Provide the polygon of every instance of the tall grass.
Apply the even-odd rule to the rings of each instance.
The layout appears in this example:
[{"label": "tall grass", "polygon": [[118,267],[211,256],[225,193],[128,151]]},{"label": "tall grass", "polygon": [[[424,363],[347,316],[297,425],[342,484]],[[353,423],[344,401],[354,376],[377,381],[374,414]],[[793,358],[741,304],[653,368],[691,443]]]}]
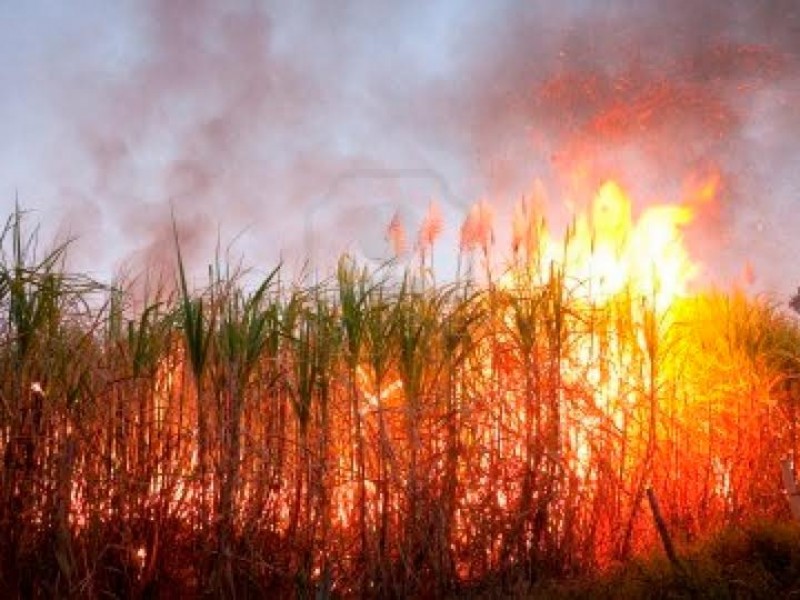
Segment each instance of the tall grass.
[{"label": "tall grass", "polygon": [[744,520],[789,515],[779,485],[778,459],[798,449],[796,398],[800,333],[794,321],[773,305],[736,293],[711,293],[686,299],[666,315],[656,313],[653,300],[624,293],[602,304],[587,302],[580,285],[556,266],[529,271],[512,285],[478,284],[467,279],[439,286],[414,268],[398,280],[344,257],[332,277],[314,285],[286,281],[278,268],[256,283],[216,261],[206,288],[191,288],[176,238],[176,291],[134,298],[119,285],[105,287],[64,271],[64,246],[38,257],[35,237],[25,235],[23,215],[17,211],[5,225],[0,260],[0,448],[4,460],[0,480],[0,591],[5,596],[174,597],[207,594],[220,597],[445,596],[476,582],[496,582],[510,590],[555,576],[586,574],[655,547],[656,533],[641,500],[648,485],[655,489],[678,546]]}]

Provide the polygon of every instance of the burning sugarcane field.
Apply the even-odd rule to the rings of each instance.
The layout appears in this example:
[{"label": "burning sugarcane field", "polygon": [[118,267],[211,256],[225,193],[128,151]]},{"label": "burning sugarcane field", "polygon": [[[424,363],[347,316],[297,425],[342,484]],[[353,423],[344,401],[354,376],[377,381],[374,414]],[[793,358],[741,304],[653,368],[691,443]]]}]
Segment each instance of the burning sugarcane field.
[{"label": "burning sugarcane field", "polygon": [[1,78],[10,92],[0,105],[7,132],[0,176],[5,201],[0,243],[0,598],[773,598],[800,595],[800,492],[794,459],[800,454],[800,214],[796,206],[800,192],[800,6],[794,0],[732,1],[509,3],[481,6],[454,0],[401,4],[155,0],[109,4],[82,0],[71,9],[42,1],[0,7],[12,28],[2,46]]}]

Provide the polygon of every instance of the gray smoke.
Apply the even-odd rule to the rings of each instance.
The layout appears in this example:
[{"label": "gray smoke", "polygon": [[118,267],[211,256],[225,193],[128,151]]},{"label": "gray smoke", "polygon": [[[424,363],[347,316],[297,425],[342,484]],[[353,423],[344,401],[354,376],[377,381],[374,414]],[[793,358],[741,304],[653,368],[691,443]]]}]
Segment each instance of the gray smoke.
[{"label": "gray smoke", "polygon": [[236,248],[266,270],[284,251],[298,263],[304,253],[332,253],[354,240],[367,252],[378,252],[384,228],[398,206],[412,231],[433,196],[445,205],[445,218],[456,221],[466,204],[485,196],[504,212],[540,178],[557,205],[563,196],[581,202],[601,179],[615,176],[646,200],[675,198],[692,175],[718,169],[724,181],[719,206],[703,215],[704,225],[689,241],[708,265],[709,278],[732,278],[746,259],[753,263],[760,287],[782,293],[794,290],[800,271],[790,260],[800,219],[793,208],[800,185],[796,132],[800,130],[800,9],[795,0],[679,0],[667,3],[630,1],[500,2],[482,6],[455,0],[432,3],[281,3],[151,0],[100,13],[110,29],[80,29],[55,37],[50,52],[35,64],[51,81],[40,84],[58,124],[58,150],[42,161],[41,177],[54,180],[53,196],[68,229],[88,239],[77,246],[79,262],[128,263],[134,271],[172,257],[171,212],[177,217],[186,259],[203,266],[217,244],[241,235]]}]

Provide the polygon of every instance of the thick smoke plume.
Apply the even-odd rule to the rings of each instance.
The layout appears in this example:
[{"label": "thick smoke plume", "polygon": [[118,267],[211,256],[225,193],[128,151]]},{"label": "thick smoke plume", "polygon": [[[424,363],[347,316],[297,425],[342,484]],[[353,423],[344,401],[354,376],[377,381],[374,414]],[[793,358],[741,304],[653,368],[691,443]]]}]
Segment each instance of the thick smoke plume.
[{"label": "thick smoke plume", "polygon": [[781,290],[798,274],[789,261],[799,220],[791,208],[800,187],[798,183],[795,134],[800,124],[800,113],[792,108],[800,98],[800,8],[796,3],[702,2],[665,3],[573,3],[571,8],[555,11],[542,6],[497,14],[492,41],[479,41],[463,64],[473,74],[469,90],[456,90],[443,103],[459,105],[462,118],[459,127],[473,132],[475,147],[485,152],[479,163],[493,197],[508,197],[523,191],[533,177],[549,179],[549,188],[575,200],[585,199],[605,177],[619,178],[640,200],[678,199],[689,182],[718,173],[722,183],[717,205],[702,208],[691,240],[694,248],[707,263],[707,279],[722,283],[751,261],[764,289]]},{"label": "thick smoke plume", "polygon": [[676,199],[691,179],[718,172],[722,183],[718,204],[707,210],[691,240],[711,276],[731,277],[749,260],[763,289],[792,291],[800,272],[790,261],[800,223],[793,206],[800,188],[796,138],[800,123],[800,8],[794,0],[637,2],[495,3],[489,8],[455,1],[409,6],[358,2],[335,6],[324,3],[221,3],[210,0],[150,0],[113,13],[114,30],[94,46],[73,48],[69,39],[48,60],[56,82],[48,85],[61,131],[60,149],[42,176],[58,178],[54,196],[61,205],[68,227],[80,235],[97,223],[101,233],[90,237],[83,260],[96,259],[100,246],[135,269],[172,257],[171,213],[177,217],[185,256],[192,262],[206,262],[218,239],[226,242],[241,233],[239,247],[250,261],[274,262],[283,250],[303,255],[311,238],[317,251],[358,239],[371,250],[378,246],[396,206],[404,207],[407,227],[418,225],[432,195],[444,203],[445,220],[462,219],[470,202],[487,197],[502,215],[540,179],[554,205],[583,202],[602,178],[617,177],[644,201]]}]

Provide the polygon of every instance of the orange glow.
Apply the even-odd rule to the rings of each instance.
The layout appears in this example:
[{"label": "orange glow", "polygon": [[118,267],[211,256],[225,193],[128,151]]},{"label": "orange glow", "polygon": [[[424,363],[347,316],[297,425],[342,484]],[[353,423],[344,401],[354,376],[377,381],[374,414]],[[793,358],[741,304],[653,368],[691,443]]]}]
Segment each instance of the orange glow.
[{"label": "orange glow", "polygon": [[[694,219],[696,206],[712,203],[719,187],[719,176],[715,174],[689,186],[680,202],[648,205],[637,211],[630,195],[613,179],[601,185],[586,212],[577,214],[565,235],[560,239],[549,232],[529,200],[518,205],[514,217],[514,245],[518,262],[501,278],[500,286],[514,294],[524,294],[526,287],[551,284],[556,276],[562,283],[573,311],[567,318],[568,344],[560,363],[560,377],[566,389],[562,393],[561,426],[564,430],[563,463],[588,494],[593,482],[599,477],[598,464],[606,460],[617,460],[619,476],[633,482],[639,476],[633,465],[650,463],[660,434],[643,416],[658,409],[669,413],[668,398],[660,396],[674,374],[660,355],[660,346],[676,316],[675,304],[689,293],[691,285],[699,273],[699,266],[691,257],[682,237],[685,229]],[[598,432],[614,431],[623,441],[619,454],[603,455],[609,451],[598,446]],[[513,314],[503,316],[507,326],[513,328]],[[535,194],[540,200],[544,193],[538,187]]]},{"label": "orange glow", "polygon": [[[767,475],[771,459],[791,441],[776,390],[784,393],[784,374],[770,359],[784,330],[772,314],[742,295],[695,294],[692,288],[701,268],[684,243],[684,233],[713,201],[720,182],[716,176],[688,187],[681,200],[640,206],[616,181],[606,181],[561,237],[546,226],[542,185],[513,212],[512,256],[502,277],[492,273],[494,212],[485,200],[475,205],[462,229],[461,251],[476,254],[488,265],[485,286],[469,280],[463,288],[419,285],[412,272],[402,284],[360,280],[357,270],[348,295],[292,293],[264,309],[264,329],[275,335],[245,379],[237,379],[229,343],[238,339],[209,318],[213,341],[199,385],[181,329],[170,330],[153,372],[135,379],[119,377],[119,399],[109,394],[85,417],[98,432],[104,461],[85,451],[60,494],[70,500],[69,525],[76,534],[90,533],[93,522],[121,519],[129,490],[137,490],[135,509],[143,522],[177,523],[188,540],[215,540],[224,525],[237,535],[254,535],[264,556],[301,548],[306,571],[346,597],[364,591],[362,574],[416,568],[416,562],[448,579],[475,581],[512,567],[579,558],[582,568],[602,568],[658,543],[643,495],[649,485],[661,494],[664,512],[677,536],[705,533],[738,511],[774,510],[784,500]],[[143,535],[133,541],[131,561],[145,575],[170,554],[159,550],[157,538]],[[51,456],[58,458],[81,431],[74,420],[55,420]],[[417,251],[425,267],[442,223],[432,207]],[[31,399],[58,394],[52,381],[30,380]],[[400,221],[393,218],[391,242],[400,250]],[[46,504],[34,517],[44,524]],[[300,568],[288,557],[286,571]]]},{"label": "orange glow", "polygon": [[[677,297],[685,296],[699,268],[691,259],[683,243],[682,230],[693,220],[694,214],[689,202],[674,204],[659,204],[648,206],[635,218],[632,200],[618,183],[608,180],[598,190],[587,213],[577,215],[572,226],[563,239],[557,239],[544,229],[535,235],[536,247],[528,250],[537,281],[546,280],[554,266],[561,272],[577,296],[592,305],[603,305],[624,291],[635,297],[653,300],[658,313],[664,313]],[[717,189],[717,178],[710,178],[693,192],[689,200],[711,201]],[[514,222],[515,240],[522,238],[524,215],[530,215],[530,208],[524,206],[517,209]],[[502,281],[504,286],[513,288],[520,274],[512,269]]]}]

